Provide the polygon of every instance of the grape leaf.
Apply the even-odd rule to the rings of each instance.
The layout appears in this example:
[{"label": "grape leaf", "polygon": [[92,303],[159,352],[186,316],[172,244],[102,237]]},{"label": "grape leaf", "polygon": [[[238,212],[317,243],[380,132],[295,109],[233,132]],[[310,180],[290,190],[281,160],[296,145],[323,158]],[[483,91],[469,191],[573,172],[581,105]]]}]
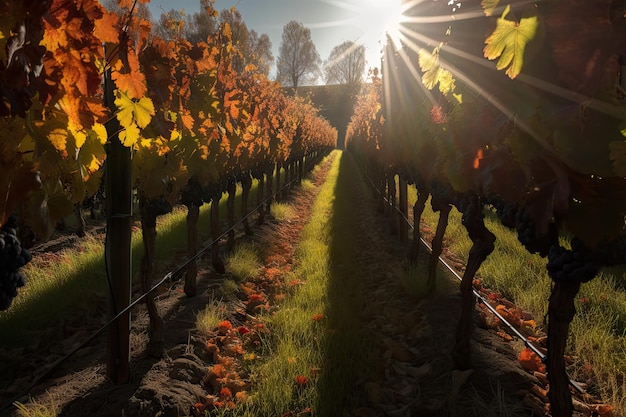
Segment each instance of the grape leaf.
[{"label": "grape leaf", "polygon": [[455,80],[451,73],[443,68],[439,64],[439,52],[441,45],[435,48],[432,53],[430,53],[423,49],[418,52],[418,64],[423,72],[422,81],[425,86],[431,91],[438,83],[439,85],[439,89],[444,95],[454,91],[455,87]]},{"label": "grape leaf", "polygon": [[116,70],[112,74],[112,78],[115,82],[117,87],[132,98],[139,98],[144,96],[147,91],[145,75],[141,72],[139,60],[134,51],[129,50],[127,56],[128,69],[123,67],[120,59],[116,66]]},{"label": "grape leaf", "polygon": [[481,5],[483,8],[484,12],[487,17],[492,16],[493,13],[498,5],[500,1],[501,0],[483,0],[481,1]]},{"label": "grape leaf", "polygon": [[115,43],[119,42],[119,32],[117,28],[119,18],[117,14],[112,12],[105,12],[101,19],[96,20],[94,24],[95,28],[94,33],[97,38],[103,42]]},{"label": "grape leaf", "polygon": [[485,40],[484,56],[490,60],[493,60],[499,57],[496,67],[499,71],[507,67],[506,73],[512,80],[520,73],[524,62],[523,57],[526,44],[534,38],[538,25],[538,21],[537,16],[525,17],[518,22],[505,19],[510,10],[510,5],[507,5],[502,15],[498,18],[496,27],[493,33]]},{"label": "grape leaf", "polygon": [[127,128],[134,123],[141,128],[145,128],[150,122],[155,112],[154,104],[150,98],[144,97],[138,100],[131,99],[128,95],[119,90],[114,103],[119,110],[116,116],[122,126],[123,127]]},{"label": "grape leaf", "polygon": [[119,133],[119,138],[123,145],[127,147],[131,147],[135,145],[139,139],[140,135],[140,131],[136,124],[132,123]]}]

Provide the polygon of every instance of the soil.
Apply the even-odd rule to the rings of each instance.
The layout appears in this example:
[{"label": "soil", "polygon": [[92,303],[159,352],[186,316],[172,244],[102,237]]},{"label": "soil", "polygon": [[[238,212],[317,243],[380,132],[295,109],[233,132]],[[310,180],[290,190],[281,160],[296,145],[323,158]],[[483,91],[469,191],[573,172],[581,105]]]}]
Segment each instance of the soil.
[{"label": "soil", "polygon": [[[428,298],[411,296],[401,284],[407,249],[390,231],[391,217],[376,213],[375,202],[358,187],[354,187],[355,214],[359,219],[359,247],[355,247],[355,257],[369,267],[370,273],[363,278],[365,287],[371,294],[371,303],[363,311],[360,319],[376,337],[380,351],[380,362],[375,364],[379,380],[358,380],[344,410],[338,410],[337,415],[361,417],[380,416],[468,416],[473,415],[544,416],[547,408],[543,372],[521,365],[518,356],[523,346],[505,333],[494,320],[486,318],[480,306],[476,311],[478,325],[471,340],[474,369],[462,372],[454,369],[451,353],[460,307],[459,287],[449,275],[441,274],[438,295]],[[219,391],[212,381],[209,369],[226,355],[227,334],[218,332],[209,341],[195,329],[196,314],[221,295],[218,290],[228,276],[214,273],[208,256],[199,260],[198,295],[191,298],[184,295],[181,281],[158,292],[157,304],[164,321],[165,348],[161,358],[147,356],[148,320],[144,305],[136,306],[132,313],[131,346],[131,378],[128,384],[114,385],[106,378],[104,351],[106,335],[97,338],[32,386],[34,381],[102,325],[103,315],[69,318],[28,345],[17,349],[0,348],[0,407],[19,396],[18,401],[54,405],[60,416],[177,416],[200,415],[200,405],[218,399]],[[283,199],[295,209],[296,217],[288,222],[277,222],[268,214],[265,224],[253,227],[254,237],[238,233],[238,239],[258,243],[263,250],[265,276],[288,271],[292,266],[301,228],[308,220],[318,187],[306,190],[296,187]],[[280,293],[271,288],[271,281],[256,280],[255,289],[228,300],[224,316],[233,327],[246,330],[263,329],[248,305],[250,292],[262,293],[267,310],[274,308],[273,297]],[[37,256],[45,256],[76,243],[67,233],[32,251]],[[324,182],[329,165],[328,161],[312,173],[312,180],[317,187]],[[103,225],[88,221],[88,234],[103,238]],[[233,391],[251,389],[247,375],[239,374],[242,386],[232,385]],[[97,310],[106,316],[106,302],[101,300]],[[476,412],[480,407],[490,410],[491,414]]]}]

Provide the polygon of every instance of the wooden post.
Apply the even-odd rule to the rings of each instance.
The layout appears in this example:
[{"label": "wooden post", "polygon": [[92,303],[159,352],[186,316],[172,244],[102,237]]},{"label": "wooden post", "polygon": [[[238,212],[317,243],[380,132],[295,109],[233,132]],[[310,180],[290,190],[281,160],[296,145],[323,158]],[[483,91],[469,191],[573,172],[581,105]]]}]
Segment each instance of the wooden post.
[{"label": "wooden post", "polygon": [[[131,300],[131,261],[132,253],[131,244],[132,210],[132,181],[131,149],[122,145],[118,135],[120,126],[116,117],[112,116],[106,125],[109,141],[106,147],[107,156],[105,167],[107,229],[106,252],[105,262],[107,267],[111,287],[109,299],[109,318],[112,318],[129,305]],[[109,328],[107,352],[107,376],[115,384],[124,384],[130,380],[130,311],[122,316]],[[105,103],[112,115],[118,110],[114,104],[114,86],[109,68],[105,73],[104,83],[105,95]]]}]

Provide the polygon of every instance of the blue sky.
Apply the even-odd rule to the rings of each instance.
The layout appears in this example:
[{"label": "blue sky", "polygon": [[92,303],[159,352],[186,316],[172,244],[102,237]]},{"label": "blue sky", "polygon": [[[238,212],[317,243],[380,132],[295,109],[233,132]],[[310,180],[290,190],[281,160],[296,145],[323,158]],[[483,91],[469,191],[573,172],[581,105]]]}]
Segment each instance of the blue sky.
[{"label": "blue sky", "polygon": [[[380,67],[380,45],[378,40],[382,18],[392,0],[231,0],[216,0],[215,7],[218,11],[234,6],[241,12],[242,17],[248,28],[256,30],[259,34],[266,33],[272,41],[274,56],[277,57],[284,25],[291,20],[296,20],[311,29],[311,35],[322,60],[327,60],[333,47],[347,40],[362,43],[366,48],[367,67]],[[183,9],[189,14],[199,11],[199,0],[150,0],[149,6],[156,20],[163,11]]]}]

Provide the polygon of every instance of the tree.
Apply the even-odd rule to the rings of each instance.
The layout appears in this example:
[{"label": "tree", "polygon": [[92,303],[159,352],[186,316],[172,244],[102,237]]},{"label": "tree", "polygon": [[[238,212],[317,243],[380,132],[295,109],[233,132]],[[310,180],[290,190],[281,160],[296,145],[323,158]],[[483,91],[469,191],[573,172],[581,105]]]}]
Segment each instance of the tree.
[{"label": "tree", "polygon": [[248,58],[255,64],[259,72],[260,72],[267,76],[269,75],[270,68],[275,60],[272,51],[272,42],[267,34],[263,34],[259,35],[255,30],[251,30],[249,34],[249,41],[251,52]]},{"label": "tree", "polygon": [[189,41],[193,43],[206,42],[208,37],[216,32],[217,26],[216,12],[213,8],[213,3],[209,0],[200,0],[201,9],[200,12],[185,16],[185,25],[183,29],[183,36]]},{"label": "tree", "polygon": [[344,84],[352,86],[357,86],[361,84],[365,66],[365,47],[350,41],[346,41],[341,44],[334,47],[331,52],[327,62],[325,64],[325,75],[327,84]]},{"label": "tree", "polygon": [[248,64],[254,64],[259,72],[268,75],[270,67],[274,60],[272,52],[272,45],[269,36],[265,34],[259,36],[256,31],[248,29],[239,11],[233,8],[221,10],[219,17],[220,23],[228,23],[231,29],[231,36],[233,44],[240,50],[241,56],[233,58],[233,67],[239,73],[243,72]]},{"label": "tree", "polygon": [[315,82],[319,73],[321,60],[311,37],[310,29],[305,27],[300,23],[295,21],[291,21],[284,26],[281,44],[279,50],[277,80],[283,84],[292,87],[296,90],[301,81],[306,82]]}]

